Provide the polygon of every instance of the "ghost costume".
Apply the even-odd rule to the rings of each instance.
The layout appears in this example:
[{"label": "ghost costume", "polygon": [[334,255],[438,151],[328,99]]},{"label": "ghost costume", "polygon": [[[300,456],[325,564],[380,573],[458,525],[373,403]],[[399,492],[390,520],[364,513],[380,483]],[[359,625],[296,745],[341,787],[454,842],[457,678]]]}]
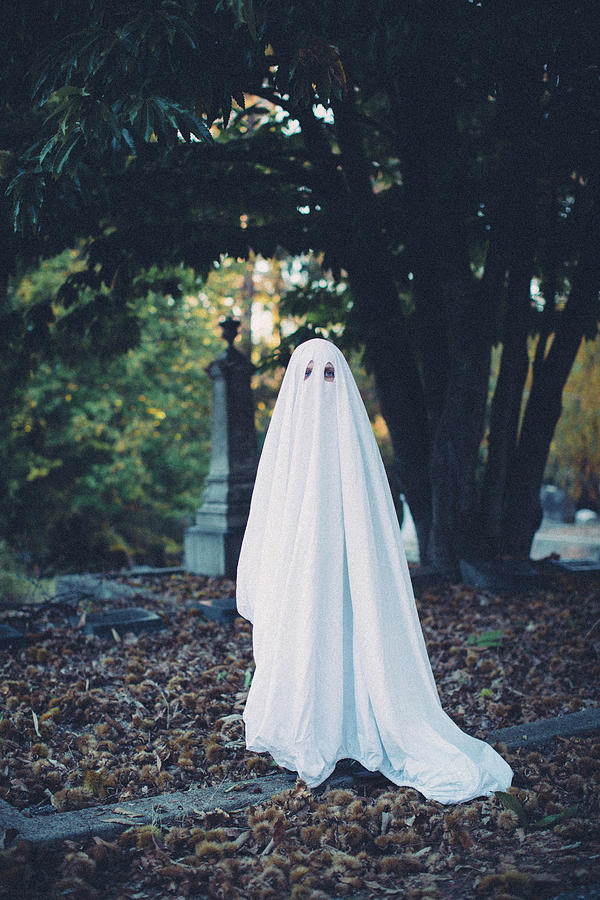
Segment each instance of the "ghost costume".
[{"label": "ghost costume", "polygon": [[442,710],[419,621],[398,522],[385,471],[359,391],[342,353],[328,341],[316,338],[300,345],[293,354],[281,387],[261,456],[238,567],[237,602],[239,613],[253,623],[253,646],[256,668],[244,712],[247,748],[259,752],[269,752],[279,765],[298,772],[310,787],[325,781],[341,758],[357,759],[366,769],[380,772],[395,784],[409,786],[444,804],[463,801],[509,787],[513,770],[489,745],[464,733]]}]

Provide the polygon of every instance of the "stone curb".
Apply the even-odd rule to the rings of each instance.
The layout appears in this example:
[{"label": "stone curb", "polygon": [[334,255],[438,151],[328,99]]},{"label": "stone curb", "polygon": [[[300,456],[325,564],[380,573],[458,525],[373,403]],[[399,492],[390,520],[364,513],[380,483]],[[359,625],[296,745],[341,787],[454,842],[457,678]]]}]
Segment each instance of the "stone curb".
[{"label": "stone curb", "polygon": [[595,708],[546,719],[539,720],[521,725],[512,726],[489,732],[486,737],[486,741],[493,744],[502,743],[510,750],[521,748],[539,748],[545,746],[557,737],[571,738],[585,735],[600,732],[600,708]]},{"label": "stone curb", "polygon": [[18,810],[13,807],[8,803],[4,799],[0,798],[0,830],[6,832],[10,830],[20,831],[23,827],[23,823],[27,821],[25,816]]},{"label": "stone curb", "polygon": [[292,777],[279,774],[242,782],[221,786],[173,792],[152,797],[60,813],[28,817],[11,807],[4,801],[0,801],[0,832],[5,831],[9,840],[5,839],[6,845],[17,840],[22,840],[38,845],[59,843],[64,840],[81,840],[94,836],[110,839],[131,827],[152,824],[174,824],[191,814],[204,812],[217,808],[228,810],[240,809],[267,799],[273,794],[289,788],[296,780]]},{"label": "stone curb", "polygon": [[[293,775],[275,774],[237,783],[226,783],[217,787],[197,788],[164,794],[153,797],[68,812],[27,817],[0,798],[0,833],[5,832],[5,847],[21,839],[36,845],[53,845],[65,840],[82,840],[95,836],[111,839],[130,827],[151,824],[161,825],[174,824],[183,820],[185,816],[218,808],[225,810],[238,810],[268,799],[273,795],[289,788],[296,782]],[[502,743],[509,749],[543,747],[558,737],[575,737],[600,731],[600,708],[596,708],[489,732],[486,739],[491,743]],[[356,779],[350,774],[335,774],[327,780],[326,787],[348,787],[360,783],[361,778]]]}]

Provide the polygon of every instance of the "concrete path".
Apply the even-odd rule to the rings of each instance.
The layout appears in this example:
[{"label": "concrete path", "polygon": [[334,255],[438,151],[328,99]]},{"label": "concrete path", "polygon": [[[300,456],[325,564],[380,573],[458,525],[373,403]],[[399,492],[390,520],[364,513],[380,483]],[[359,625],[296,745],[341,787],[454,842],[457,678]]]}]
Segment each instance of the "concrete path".
[{"label": "concrete path", "polygon": [[[218,808],[225,810],[237,810],[265,801],[273,795],[289,788],[296,782],[293,774],[279,773],[235,783],[225,783],[216,787],[196,788],[138,800],[128,801],[68,812],[34,816],[26,816],[0,799],[0,845],[7,847],[22,839],[36,845],[52,845],[67,839],[79,841],[94,836],[110,839],[130,827],[154,823],[159,826],[177,824],[187,816]],[[493,731],[486,736],[490,743],[504,743],[508,749],[542,747],[552,742],[557,737],[571,737],[600,732],[600,709],[593,709]],[[349,787],[361,782],[349,773],[334,773],[323,786]]]},{"label": "concrete path", "polygon": [[538,559],[548,556],[551,552],[558,553],[564,559],[580,559],[585,558],[600,561],[600,523],[596,522],[587,524],[573,523],[561,523],[543,522],[540,528],[535,535],[531,551],[531,559]]},{"label": "concrete path", "polygon": [[[596,522],[587,524],[575,523],[556,523],[545,520],[537,531],[532,545],[531,558],[537,560],[545,557],[553,553],[557,553],[564,559],[575,559],[588,558],[594,560],[600,560],[600,523]],[[405,520],[402,527],[402,538],[408,561],[412,563],[419,560],[418,544],[414,523],[407,507],[405,505]]]}]

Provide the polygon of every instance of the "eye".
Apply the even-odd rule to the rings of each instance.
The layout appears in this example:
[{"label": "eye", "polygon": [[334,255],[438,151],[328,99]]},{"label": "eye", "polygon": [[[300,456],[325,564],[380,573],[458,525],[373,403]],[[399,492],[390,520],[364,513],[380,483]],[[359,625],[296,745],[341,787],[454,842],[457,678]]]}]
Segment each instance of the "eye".
[{"label": "eye", "polygon": [[333,381],[335,376],[335,370],[333,365],[329,362],[325,365],[324,372],[324,379],[327,381]]},{"label": "eye", "polygon": [[306,380],[311,374],[313,370],[314,362],[311,360],[308,364],[306,368],[304,376],[304,380]]}]

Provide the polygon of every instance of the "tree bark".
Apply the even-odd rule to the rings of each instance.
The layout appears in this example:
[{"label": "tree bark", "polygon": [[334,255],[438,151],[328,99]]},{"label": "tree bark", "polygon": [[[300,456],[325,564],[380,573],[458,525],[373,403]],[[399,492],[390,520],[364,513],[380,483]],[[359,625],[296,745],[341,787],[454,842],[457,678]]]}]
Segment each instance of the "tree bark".
[{"label": "tree bark", "polygon": [[542,518],[539,494],[551,440],[562,409],[562,393],[584,334],[595,332],[600,284],[600,257],[597,251],[597,237],[600,227],[600,208],[598,184],[591,189],[586,211],[582,248],[576,268],[576,274],[569,298],[562,314],[557,315],[557,326],[553,343],[545,359],[536,369],[521,429],[518,445],[508,478],[502,536],[503,545],[507,553],[521,557],[529,555],[533,538]]},{"label": "tree bark", "polygon": [[536,247],[536,187],[540,165],[537,140],[539,107],[538,95],[543,82],[534,65],[518,66],[499,86],[498,94],[497,127],[499,132],[512,130],[512,137],[501,154],[493,184],[492,201],[489,212],[492,223],[492,249],[496,252],[486,263],[486,277],[489,263],[496,270],[500,266],[504,288],[500,284],[496,302],[500,301],[505,290],[500,337],[502,348],[500,368],[491,406],[486,466],[482,483],[480,517],[480,556],[487,558],[497,558],[503,556],[502,534],[506,489],[517,444],[523,392],[529,368],[528,337],[532,322],[531,285]]},{"label": "tree bark", "polygon": [[14,364],[13,349],[5,331],[10,314],[10,309],[8,292],[9,284],[9,266],[0,260],[0,361],[3,378],[2,398],[0,404],[0,539],[6,537],[6,530],[8,525],[10,508],[9,499],[9,475],[10,471],[9,448],[9,440],[11,425],[11,404],[14,398],[14,394],[16,379],[11,369],[11,363]]},{"label": "tree bark", "polygon": [[[422,152],[413,155],[407,146],[403,151],[404,186],[403,201],[407,208],[406,216],[410,223],[410,231],[406,236],[407,253],[413,276],[413,293],[415,306],[416,338],[416,350],[420,366],[430,441],[432,441],[442,415],[449,374],[450,364],[448,340],[448,324],[445,307],[442,301],[441,277],[439,269],[439,248],[433,235],[437,233],[437,219],[441,210],[432,207],[428,201],[432,193],[427,170],[427,142],[424,137],[421,142]],[[417,122],[412,125],[412,134],[416,132]]]},{"label": "tree bark", "polygon": [[[407,237],[407,253],[414,272],[413,290],[415,301],[419,357],[421,364],[430,435],[429,475],[432,499],[432,526],[428,551],[437,569],[447,577],[459,578],[458,560],[471,548],[478,513],[477,462],[485,417],[491,341],[490,301],[480,292],[470,269],[466,223],[473,212],[467,186],[466,156],[467,139],[458,126],[459,97],[454,81],[441,79],[436,67],[424,59],[422,71],[411,73],[409,93],[405,84],[393,87],[394,119],[400,123],[399,138],[404,194],[411,230]],[[428,97],[436,97],[435,115],[432,108],[422,102]]]},{"label": "tree bark", "polygon": [[359,330],[365,349],[365,364],[373,371],[380,408],[388,428],[394,451],[398,481],[412,514],[418,539],[421,565],[429,562],[428,548],[431,523],[431,499],[428,470],[429,446],[428,429],[421,378],[412,347],[407,323],[403,316],[398,296],[398,289],[391,266],[390,254],[373,208],[373,196],[368,169],[351,104],[345,104],[336,111],[336,129],[341,150],[346,191],[343,204],[337,197],[337,211],[342,245],[345,249],[344,267],[348,272],[353,297],[352,326]]},{"label": "tree bark", "polygon": [[[513,242],[507,263],[509,281],[504,320],[502,353],[500,369],[491,407],[487,463],[482,485],[481,508],[481,544],[479,551],[482,556],[494,558],[502,555],[502,525],[506,484],[517,441],[523,391],[529,366],[528,335],[531,322],[531,296],[530,285],[532,273],[534,245],[533,230],[528,227],[523,229],[523,238]],[[527,222],[532,212],[531,207],[522,208],[522,223]],[[511,215],[506,224],[517,226]]]},{"label": "tree bark", "polygon": [[250,359],[252,351],[252,306],[254,299],[255,290],[254,279],[254,259],[252,255],[247,261],[240,293],[240,304],[242,312],[240,318],[240,339],[238,342],[238,350]]},{"label": "tree bark", "polygon": [[490,355],[490,342],[484,338],[487,330],[485,310],[479,302],[475,287],[464,273],[457,272],[446,277],[442,289],[449,323],[450,343],[450,368],[444,404],[432,447],[430,464],[433,504],[431,554],[437,569],[447,577],[458,577],[458,560],[471,554],[478,511],[478,494],[476,476],[479,449],[485,416]]},{"label": "tree bark", "polygon": [[[363,329],[366,365],[373,371],[380,408],[388,428],[393,448],[398,482],[411,511],[419,544],[420,564],[429,564],[429,545],[432,517],[431,494],[428,468],[429,450],[428,428],[421,381],[405,325],[397,320],[397,313],[393,320],[384,315],[373,315],[370,325]],[[357,247],[347,265],[354,301],[366,311],[369,307],[373,291],[378,292],[380,310],[384,295],[391,308],[398,303],[397,290],[390,273],[385,274],[386,259],[380,259],[379,274],[374,282],[372,268],[374,259],[373,254],[362,258]]]}]

